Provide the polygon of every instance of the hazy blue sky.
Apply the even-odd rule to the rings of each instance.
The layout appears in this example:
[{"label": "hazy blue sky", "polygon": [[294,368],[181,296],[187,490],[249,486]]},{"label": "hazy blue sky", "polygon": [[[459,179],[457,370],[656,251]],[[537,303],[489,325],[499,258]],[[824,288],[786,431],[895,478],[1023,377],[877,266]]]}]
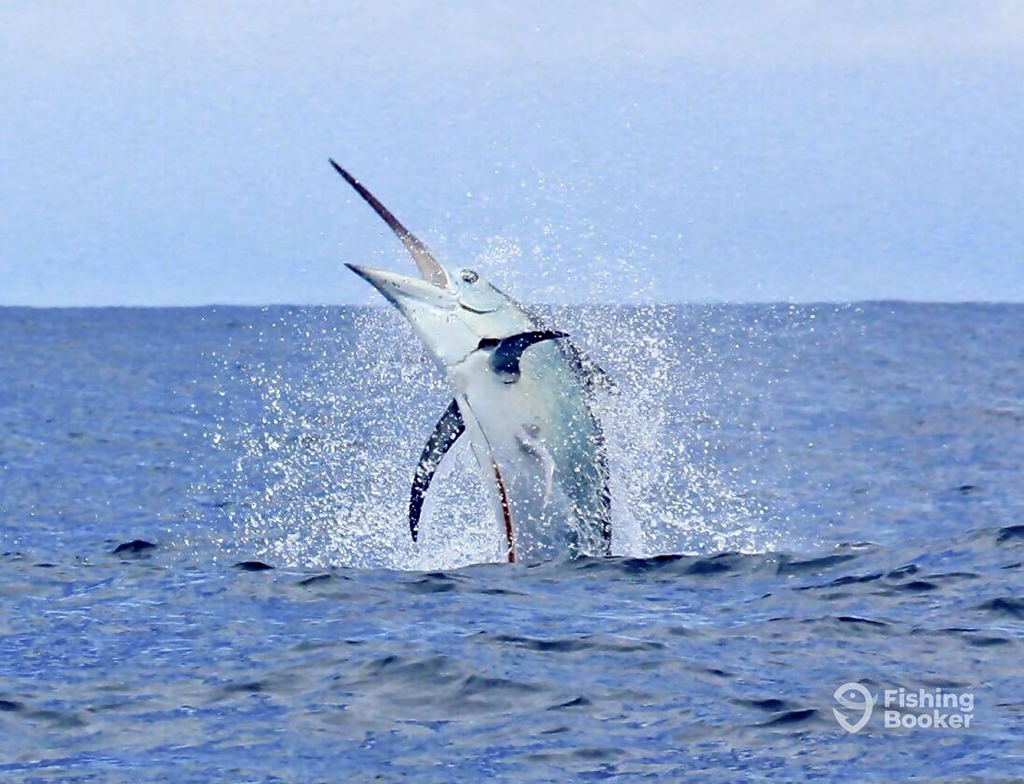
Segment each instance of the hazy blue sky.
[{"label": "hazy blue sky", "polygon": [[328,155],[344,163],[446,260],[491,272],[527,300],[843,300],[872,298],[1024,300],[1024,2],[540,2],[234,3],[0,2],[0,304],[165,304],[371,301],[371,290],[342,266],[346,260],[413,270],[383,226],[327,166]]}]

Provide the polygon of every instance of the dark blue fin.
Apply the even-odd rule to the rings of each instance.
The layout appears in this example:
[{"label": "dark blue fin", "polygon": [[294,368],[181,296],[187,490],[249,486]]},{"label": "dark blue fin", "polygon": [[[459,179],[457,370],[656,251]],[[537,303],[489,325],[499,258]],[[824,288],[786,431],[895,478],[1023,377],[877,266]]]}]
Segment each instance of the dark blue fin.
[{"label": "dark blue fin", "polygon": [[[504,378],[506,383],[513,383],[520,378],[520,362],[523,352],[529,347],[539,342],[568,337],[567,333],[549,330],[536,330],[516,334],[499,340],[494,347],[494,352],[491,358],[491,365],[494,371]],[[484,345],[486,341],[481,341],[480,348],[489,347]]]},{"label": "dark blue fin", "polygon": [[427,489],[443,458],[465,429],[465,425],[457,403],[454,398],[435,427],[424,448],[414,475],[409,504],[409,525],[412,538],[414,542],[418,540],[419,522]]}]

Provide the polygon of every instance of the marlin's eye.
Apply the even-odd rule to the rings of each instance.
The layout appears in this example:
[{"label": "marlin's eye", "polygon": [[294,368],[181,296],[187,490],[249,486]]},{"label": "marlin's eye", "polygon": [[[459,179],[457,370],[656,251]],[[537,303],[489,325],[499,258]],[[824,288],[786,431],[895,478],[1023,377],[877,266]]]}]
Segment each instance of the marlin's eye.
[{"label": "marlin's eye", "polygon": [[460,276],[463,281],[471,284],[476,282],[479,278],[478,274],[472,270],[467,269],[461,271]]}]

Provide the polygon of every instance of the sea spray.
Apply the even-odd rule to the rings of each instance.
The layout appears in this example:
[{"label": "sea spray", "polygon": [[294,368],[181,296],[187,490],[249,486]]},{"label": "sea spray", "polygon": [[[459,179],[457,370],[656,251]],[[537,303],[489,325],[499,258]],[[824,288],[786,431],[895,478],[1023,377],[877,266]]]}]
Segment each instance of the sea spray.
[{"label": "sea spray", "polygon": [[[269,349],[240,359],[227,350],[218,370],[252,393],[254,404],[244,421],[220,421],[209,436],[212,447],[233,452],[232,473],[214,479],[215,493],[227,499],[237,549],[273,563],[315,566],[335,565],[413,569],[449,568],[500,558],[500,544],[474,459],[468,449],[454,449],[428,493],[421,544],[413,546],[407,528],[407,502],[412,473],[424,442],[451,395],[448,383],[404,321],[386,306],[295,309],[282,310],[258,336],[257,345]],[[726,396],[714,331],[728,328],[729,317],[710,308],[627,304],[539,308],[546,321],[568,331],[614,381],[617,390],[598,392],[594,406],[604,425],[611,465],[615,554],[644,556],[670,552],[766,551],[775,547],[786,531],[765,496],[718,468],[715,455],[722,426],[707,413],[710,396]],[[515,294],[516,245],[494,244],[482,266]],[[611,276],[589,285],[611,286]]]}]

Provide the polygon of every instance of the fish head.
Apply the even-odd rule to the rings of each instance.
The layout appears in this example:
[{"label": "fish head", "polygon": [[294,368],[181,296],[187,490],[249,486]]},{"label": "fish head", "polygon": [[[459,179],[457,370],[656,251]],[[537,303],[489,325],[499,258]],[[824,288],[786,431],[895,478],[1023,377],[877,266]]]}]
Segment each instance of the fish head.
[{"label": "fish head", "polygon": [[372,285],[405,316],[424,345],[447,370],[459,363],[480,347],[481,340],[505,337],[522,330],[525,317],[515,301],[474,270],[464,269],[450,272],[446,269],[427,280],[387,271],[348,264],[349,268]]}]

